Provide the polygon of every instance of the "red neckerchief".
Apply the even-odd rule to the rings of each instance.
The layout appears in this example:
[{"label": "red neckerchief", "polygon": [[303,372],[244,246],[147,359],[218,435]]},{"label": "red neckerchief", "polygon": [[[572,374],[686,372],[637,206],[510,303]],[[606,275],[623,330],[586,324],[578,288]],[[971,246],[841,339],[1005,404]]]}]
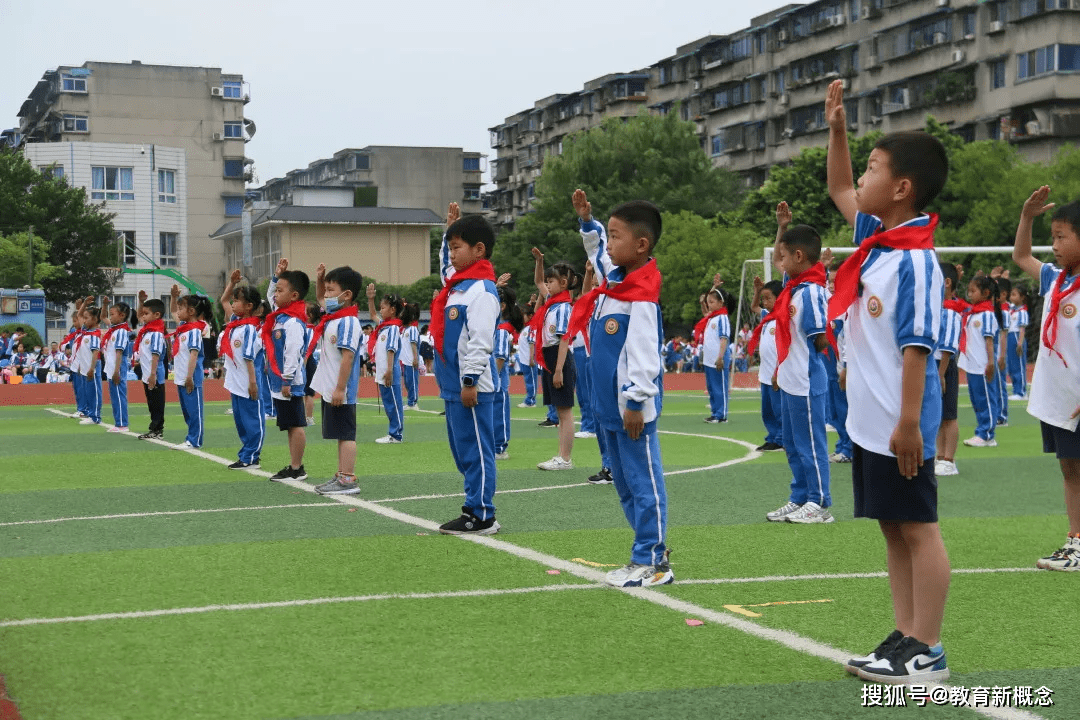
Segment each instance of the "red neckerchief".
[{"label": "red neckerchief", "polygon": [[182,335],[191,330],[199,330],[201,332],[206,326],[205,322],[197,320],[181,324],[171,335],[172,337],[171,353],[172,357],[176,357],[180,350],[180,339]]},{"label": "red neckerchief", "polygon": [[67,334],[59,343],[59,347],[62,347],[78,337],[83,331],[81,328],[79,328]]},{"label": "red neckerchief", "polygon": [[606,281],[576,301],[566,332],[571,337],[582,331],[587,350],[590,345],[590,338],[587,329],[600,296],[607,296],[614,300],[629,302],[644,302],[659,303],[662,280],[655,259],[651,258],[645,265],[627,274],[622,281],[615,285],[609,285]]},{"label": "red neckerchief", "polygon": [[398,319],[393,317],[393,319],[381,321],[368,338],[367,349],[369,358],[374,358],[374,353],[380,332],[384,327],[393,326],[402,327],[402,322]]},{"label": "red neckerchief", "polygon": [[958,347],[960,353],[966,352],[967,343],[967,323],[971,315],[984,312],[994,312],[993,304],[987,300],[978,303],[974,305],[968,305],[962,313],[961,325],[961,329]]},{"label": "red neckerchief", "polygon": [[539,366],[544,370],[548,370],[543,358],[543,329],[546,318],[546,312],[552,306],[559,303],[571,303],[571,297],[568,291],[562,291],[562,292],[552,295],[536,311],[530,323],[536,332],[535,353],[535,357]]},{"label": "red neckerchief", "polygon": [[280,377],[282,373],[277,369],[276,352],[272,337],[277,318],[283,315],[297,319],[306,325],[307,315],[307,308],[305,300],[297,300],[284,307],[268,314],[264,321],[261,331],[261,337],[267,357],[267,366],[272,372]]},{"label": "red neckerchief", "polygon": [[322,316],[319,323],[314,327],[312,338],[305,357],[311,357],[329,322],[344,317],[359,317],[359,308],[355,304]]},{"label": "red neckerchief", "polygon": [[[496,280],[492,264],[487,259],[482,259],[455,273],[445,284],[431,304],[431,317],[429,332],[432,336],[437,353],[442,357],[443,353],[445,329],[445,311],[449,296],[454,286],[460,282],[467,280],[489,280],[493,282]],[[374,340],[369,339],[369,355],[373,352],[375,344]],[[377,337],[377,331],[372,337]]]},{"label": "red neckerchief", "polygon": [[828,304],[828,317],[831,321],[842,315],[856,299],[859,289],[859,283],[862,265],[872,250],[879,246],[903,250],[917,250],[934,249],[933,234],[938,222],[938,215],[931,214],[927,225],[921,226],[902,225],[886,231],[879,231],[865,239],[860,245],[858,250],[849,257],[836,272],[834,282],[834,292]]},{"label": "red neckerchief", "polygon": [[137,334],[135,342],[134,352],[138,353],[140,345],[144,335],[149,332],[158,332],[164,335],[165,331],[165,323],[163,319],[159,319],[150,322],[141,327]]},{"label": "red neckerchief", "polygon": [[962,315],[971,307],[969,303],[962,299],[953,297],[952,299],[946,300],[942,303],[944,308],[958,313]]},{"label": "red neckerchief", "polygon": [[518,337],[518,332],[511,323],[507,322],[503,322],[498,325],[497,329],[503,329],[511,335],[512,341],[516,345]]},{"label": "red neckerchief", "polygon": [[92,331],[87,331],[85,330],[76,338],[74,348],[74,352],[78,352],[82,342],[85,338],[91,336],[95,336],[100,338],[101,335],[100,330],[96,329]]},{"label": "red neckerchief", "polygon": [[101,342],[101,347],[104,351],[112,335],[117,331],[122,330],[126,332],[130,330],[129,324],[125,322],[110,327],[102,337]]},{"label": "red neckerchief", "polygon": [[710,313],[697,322],[693,329],[693,339],[699,344],[704,341],[704,334],[708,324],[711,319],[720,315],[728,315],[728,311],[725,307]]},{"label": "red neckerchief", "polygon": [[1012,311],[1011,305],[1010,304],[1006,302],[1007,303],[1001,303],[1000,308],[1003,313],[1008,313]]},{"label": "red neckerchief", "polygon": [[[790,310],[791,296],[794,289],[803,283],[808,282],[824,287],[827,279],[824,265],[820,262],[788,281],[777,299],[771,312],[765,316],[756,328],[747,349],[747,354],[751,356],[759,341],[761,332],[765,323],[771,320],[776,321],[777,368],[781,365],[787,357],[791,341],[791,331],[790,327],[791,315]],[[830,345],[835,349],[835,341],[830,324],[826,324],[826,332]]]},{"label": "red neckerchief", "polygon": [[1067,368],[1067,362],[1060,352],[1055,349],[1059,321],[1058,313],[1061,302],[1064,298],[1080,288],[1080,275],[1067,287],[1063,287],[1066,271],[1062,269],[1050,293],[1049,304],[1045,311],[1046,322],[1042,334],[1042,342],[1049,351],[1058,355]]},{"label": "red neckerchief", "polygon": [[260,325],[261,321],[255,317],[248,317],[231,321],[224,327],[220,336],[221,352],[230,359],[235,361],[234,353],[230,339],[232,330],[238,327],[247,325],[256,326]]}]

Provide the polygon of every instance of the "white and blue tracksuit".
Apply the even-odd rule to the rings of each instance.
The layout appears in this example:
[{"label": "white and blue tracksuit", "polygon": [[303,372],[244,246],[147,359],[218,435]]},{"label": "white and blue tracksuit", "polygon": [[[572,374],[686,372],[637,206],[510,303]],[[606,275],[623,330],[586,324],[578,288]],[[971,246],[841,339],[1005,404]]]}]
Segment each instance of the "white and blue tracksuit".
[{"label": "white and blue tracksuit", "polygon": [[[838,438],[835,448],[836,453],[852,458],[854,453],[852,442],[846,428],[848,412],[847,392],[839,386],[839,371],[843,362],[829,345],[823,353],[823,359],[828,381],[828,421],[836,430]],[[843,335],[843,323],[841,319],[833,320],[834,334],[839,345]]]},{"label": "white and blue tracksuit", "polygon": [[[396,359],[400,354],[402,332],[398,325],[388,325],[379,332],[374,351],[376,370],[376,379],[383,407],[388,419],[388,436],[401,441],[403,435],[403,413],[404,407],[402,391],[402,366]],[[388,369],[392,375],[390,387],[384,384],[383,378]],[[392,367],[388,367],[388,352],[394,352],[395,358]]]},{"label": "white and blue tracksuit", "polygon": [[524,380],[526,393],[523,403],[529,407],[536,406],[537,375],[534,354],[535,350],[531,339],[533,331],[531,327],[525,327],[519,335],[518,348],[518,359]]},{"label": "white and blue tracksuit", "polygon": [[[775,339],[775,321],[771,320],[761,328],[758,350],[760,359],[758,377],[761,390],[761,410],[762,420],[766,430],[765,443],[772,443],[778,446],[783,446],[783,418],[780,391],[772,387],[772,379],[776,371],[777,353]],[[759,322],[763,322],[769,311],[761,308]]]},{"label": "white and blue tracksuit", "polygon": [[[996,356],[997,321],[994,311],[982,311],[968,315],[964,329],[966,349],[958,358],[959,368],[966,371],[969,395],[976,418],[975,434],[985,440],[996,440],[996,423],[998,415],[998,398],[993,382],[985,377],[985,369],[989,361]],[[995,353],[988,356],[986,345],[986,338],[991,339]],[[1001,374],[995,371],[995,377]]]},{"label": "white and blue tracksuit", "polygon": [[101,350],[99,334],[87,333],[83,338],[83,343],[79,350],[87,352],[87,364],[84,373],[93,369],[93,378],[84,377],[83,390],[84,394],[85,412],[96,424],[100,423],[102,410],[102,385],[100,376],[101,368],[100,364],[92,362],[93,352]]},{"label": "white and blue tracksuit", "polygon": [[[656,424],[661,413],[663,392],[662,321],[659,304],[649,302],[628,302],[600,296],[590,322],[591,355],[589,365],[593,408],[609,459],[612,476],[624,513],[635,534],[631,555],[631,563],[655,565],[663,561],[666,549],[667,497]],[[587,257],[591,260],[598,276],[614,285],[626,277],[624,268],[614,266],[606,248],[606,234],[602,225],[594,220],[580,225]],[[641,411],[645,427],[637,440],[631,440],[624,428],[623,413],[627,410]]]},{"label": "white and blue tracksuit", "polygon": [[[732,352],[730,344],[731,328],[729,316],[725,313],[709,319],[705,327],[701,353],[710,405],[711,417],[720,420],[726,420],[728,412],[728,382]],[[720,349],[722,344],[726,346],[721,357]],[[716,369],[718,363],[721,369]]]},{"label": "white and blue tracksuit", "polygon": [[[128,395],[127,376],[130,369],[132,352],[132,344],[126,328],[121,328],[112,333],[103,350],[102,356],[108,381],[109,393],[115,427],[128,428]],[[114,375],[118,375],[120,382],[114,384],[113,379]],[[118,362],[117,358],[117,352],[122,353]]]},{"label": "white and blue tracksuit", "polygon": [[[1007,371],[1011,380],[1013,394],[1020,397],[1026,397],[1027,391],[1026,373],[1027,359],[1027,346],[1025,334],[1025,330],[1030,321],[1029,312],[1026,306],[1013,307],[1011,315],[1007,344]],[[1019,346],[1020,354],[1016,353]]]},{"label": "white and blue tracksuit", "polygon": [[402,367],[403,382],[409,407],[416,407],[418,402],[419,368],[413,365],[414,360],[418,360],[419,332],[417,325],[411,325],[401,330],[401,351],[399,355]]},{"label": "white and blue tracksuit", "polygon": [[[225,368],[225,387],[230,393],[234,422],[241,444],[237,457],[238,461],[247,464],[259,464],[265,437],[265,417],[267,410],[264,404],[259,379],[265,377],[265,353],[261,350],[259,338],[259,326],[241,325],[231,329],[229,340],[232,347],[232,358],[221,352]],[[254,368],[257,391],[255,398],[249,396],[249,360]]]},{"label": "white and blue tracksuit", "polygon": [[[192,329],[180,334],[178,350],[174,357],[174,378],[183,415],[188,429],[186,441],[197,448],[203,445],[204,426],[203,388],[204,372],[204,350],[201,329]],[[197,351],[192,374],[193,390],[189,392],[185,386],[188,373],[191,369],[191,351]]]},{"label": "white and blue tracksuit", "polygon": [[495,453],[500,454],[507,450],[511,435],[511,429],[510,408],[511,400],[509,392],[510,376],[510,357],[512,342],[512,334],[502,327],[495,330],[493,356],[496,360],[503,359],[503,367],[499,374],[499,390],[495,393],[493,413]]},{"label": "white and blue tracksuit", "polygon": [[575,367],[576,385],[575,389],[580,410],[580,431],[585,432],[596,433],[597,427],[591,401],[591,384],[588,377],[590,357],[583,340],[580,335],[573,340],[572,350]]}]

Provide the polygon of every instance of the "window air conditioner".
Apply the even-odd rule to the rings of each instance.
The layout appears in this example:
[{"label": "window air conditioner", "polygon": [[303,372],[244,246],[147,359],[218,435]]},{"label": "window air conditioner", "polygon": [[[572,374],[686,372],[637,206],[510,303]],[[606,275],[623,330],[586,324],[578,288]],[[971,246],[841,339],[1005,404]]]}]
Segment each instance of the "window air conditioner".
[{"label": "window air conditioner", "polygon": [[787,41],[787,32],[784,30],[779,30],[777,35],[778,41],[782,43]]},{"label": "window air conditioner", "polygon": [[785,93],[785,94],[780,95],[779,100],[779,104],[782,105],[787,105],[789,102],[789,95]]},{"label": "window air conditioner", "polygon": [[220,87],[211,87],[211,95],[217,97],[223,96],[223,89]]},{"label": "window air conditioner", "polygon": [[995,20],[990,23],[989,32],[991,33],[1000,32],[1004,26],[1003,22],[999,20]]},{"label": "window air conditioner", "polygon": [[223,138],[223,134],[218,132],[214,132],[216,133],[213,133],[213,140],[216,141],[221,141],[225,138]]},{"label": "window air conditioner", "polygon": [[955,49],[952,53],[952,63],[958,63],[964,61],[964,51],[960,49]]}]

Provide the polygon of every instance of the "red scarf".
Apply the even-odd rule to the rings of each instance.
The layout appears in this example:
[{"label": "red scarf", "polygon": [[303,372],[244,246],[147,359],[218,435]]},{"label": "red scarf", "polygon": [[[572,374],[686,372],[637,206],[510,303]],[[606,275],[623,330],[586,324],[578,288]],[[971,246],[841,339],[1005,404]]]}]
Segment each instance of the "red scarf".
[{"label": "red scarf", "polygon": [[518,338],[518,333],[512,324],[508,322],[504,322],[499,324],[497,329],[503,329],[511,335],[512,341],[516,345]]},{"label": "red scarf", "polygon": [[[482,259],[465,268],[456,272],[445,284],[431,304],[431,318],[429,331],[433,338],[436,351],[441,358],[443,354],[445,328],[445,311],[449,296],[454,286],[460,282],[467,280],[489,280],[493,282],[496,280],[492,264],[487,259]],[[374,351],[374,340],[369,340],[369,355]]]},{"label": "red scarf", "polygon": [[[823,264],[819,262],[807,270],[789,280],[776,300],[773,310],[765,316],[755,329],[747,348],[747,355],[752,355],[758,344],[762,329],[769,320],[776,321],[777,367],[781,365],[787,357],[791,341],[790,323],[791,319],[790,304],[793,290],[803,283],[810,282],[824,287],[827,279],[826,272]],[[835,341],[831,325],[827,324],[826,331],[830,344],[835,350]]]},{"label": "red scarf", "polygon": [[[571,303],[571,297],[568,291],[563,291],[549,297],[536,311],[529,325],[536,331],[535,340],[535,357],[539,366],[544,370],[548,370],[543,358],[543,330],[546,319],[546,312],[552,306],[559,303]],[[567,333],[572,337],[568,326]]]},{"label": "red scarf", "polygon": [[[642,302],[659,303],[662,279],[654,259],[650,259],[645,265],[627,274],[624,280],[615,285],[602,284],[580,298],[575,304],[567,329],[567,335],[571,337],[586,330],[594,312],[596,304],[602,294],[614,300],[629,302]],[[584,332],[583,336],[588,350],[590,344],[589,332]]]},{"label": "red scarf", "polygon": [[710,313],[697,322],[693,329],[693,339],[700,345],[704,340],[704,334],[710,320],[715,317],[721,315],[728,315],[728,312],[726,308],[720,308],[722,309]]},{"label": "red scarf", "polygon": [[232,330],[238,327],[247,325],[256,326],[260,325],[260,320],[255,317],[248,317],[230,321],[224,328],[220,336],[221,352],[230,359],[235,361],[234,352],[230,339]]},{"label": "red scarf", "polygon": [[115,332],[119,330],[126,332],[130,330],[130,326],[126,322],[110,327],[102,337],[101,342],[101,349],[104,351],[110,339]]},{"label": "red scarf", "polygon": [[967,323],[971,315],[984,312],[994,312],[993,304],[987,300],[978,303],[972,306],[965,303],[966,307],[962,314],[961,325],[961,332],[958,347],[960,353],[965,353],[967,345]]},{"label": "red scarf", "polygon": [[81,328],[73,331],[67,334],[60,342],[58,347],[62,347],[70,342],[80,336],[83,331]]},{"label": "red scarf", "polygon": [[359,317],[359,308],[354,304],[323,316],[318,324],[314,327],[312,338],[305,357],[311,357],[321,338],[325,330],[326,325],[332,321],[344,317]]},{"label": "red scarf", "polygon": [[197,320],[181,324],[171,335],[172,339],[171,352],[172,357],[176,357],[180,351],[180,346],[181,336],[187,332],[193,330],[197,330],[201,332],[206,326],[205,322]]},{"label": "red scarf", "polygon": [[1063,287],[1066,272],[1063,268],[1056,280],[1050,294],[1049,304],[1045,310],[1046,321],[1042,334],[1042,342],[1049,351],[1058,355],[1067,368],[1067,362],[1060,352],[1055,349],[1057,337],[1059,320],[1059,309],[1063,299],[1080,288],[1080,275],[1067,287]]},{"label": "red scarf", "polygon": [[137,354],[144,335],[149,332],[158,332],[164,335],[165,331],[165,323],[163,319],[159,319],[150,322],[140,328],[136,337],[134,351]]},{"label": "red scarf", "polygon": [[879,231],[865,239],[860,245],[858,250],[845,261],[835,274],[834,292],[829,302],[828,315],[830,320],[835,319],[843,314],[855,300],[859,291],[861,268],[871,251],[879,246],[902,250],[919,250],[934,249],[933,234],[938,222],[938,215],[930,214],[928,225],[922,226],[902,225],[887,231]]},{"label": "red scarf", "polygon": [[368,356],[374,361],[374,354],[379,335],[383,327],[394,326],[402,327],[402,322],[396,318],[392,319],[383,321],[379,323],[368,338],[367,347]]},{"label": "red scarf", "polygon": [[268,314],[263,323],[261,331],[261,338],[267,357],[267,367],[276,375],[281,376],[281,371],[277,368],[276,353],[273,341],[273,333],[277,318],[283,315],[297,319],[306,325],[307,317],[307,308],[305,300],[297,300],[284,307]]},{"label": "red scarf", "polygon": [[85,338],[90,336],[101,337],[100,330],[96,329],[92,331],[87,331],[85,330],[76,338],[74,348],[73,354],[78,352],[82,342]]}]

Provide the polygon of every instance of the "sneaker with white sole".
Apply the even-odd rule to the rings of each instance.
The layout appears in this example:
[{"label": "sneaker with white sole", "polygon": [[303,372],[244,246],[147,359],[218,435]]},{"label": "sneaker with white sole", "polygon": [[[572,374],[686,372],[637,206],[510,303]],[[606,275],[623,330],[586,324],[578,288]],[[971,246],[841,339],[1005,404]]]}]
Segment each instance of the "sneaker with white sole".
[{"label": "sneaker with white sole", "polygon": [[769,522],[784,522],[786,517],[800,509],[802,505],[793,502],[789,502],[774,511],[767,512],[766,517]]},{"label": "sneaker with white sole", "polygon": [[176,448],[183,449],[197,449],[190,441],[185,440],[184,442],[175,446]]},{"label": "sneaker with white sole", "polygon": [[892,685],[922,684],[947,680],[950,675],[946,660],[946,655],[940,643],[932,648],[912,637],[906,636],[883,658],[858,669],[858,677],[868,681]]},{"label": "sneaker with white sole", "polygon": [[278,482],[291,479],[301,481],[306,480],[308,476],[302,463],[298,468],[293,468],[288,464],[268,479],[271,481]]},{"label": "sneaker with white sole", "polygon": [[86,417],[81,419],[79,423],[81,425],[94,425],[99,424],[100,421],[94,421],[91,417]]},{"label": "sneaker with white sole", "polygon": [[260,465],[258,461],[251,463],[244,463],[243,461],[237,460],[237,461],[227,466],[228,469],[233,470],[251,470],[260,469]]},{"label": "sneaker with white sole", "polygon": [[813,502],[808,502],[799,509],[787,515],[784,519],[789,523],[806,524],[812,524],[831,523],[835,522],[835,518],[831,513],[828,508],[824,508]]},{"label": "sneaker with white sole", "polygon": [[570,470],[574,468],[572,460],[566,460],[559,456],[554,456],[552,459],[538,464],[537,466],[540,470],[551,471]]},{"label": "sneaker with white sole", "polygon": [[128,431],[128,427],[113,426],[108,429],[107,432],[112,433],[123,433]]},{"label": "sneaker with white sole", "polygon": [[588,439],[595,438],[596,434],[592,432],[586,431],[577,431],[574,435],[575,438],[580,439]]},{"label": "sneaker with white sole", "polygon": [[497,534],[501,527],[494,517],[482,521],[472,513],[472,509],[468,507],[462,507],[462,513],[459,517],[444,524],[439,527],[439,533],[449,535],[492,535]]},{"label": "sneaker with white sole", "polygon": [[935,476],[953,476],[959,474],[958,470],[954,461],[942,460],[938,460],[935,464]]},{"label": "sneaker with white sole", "polygon": [[389,435],[387,435],[376,439],[374,442],[378,444],[398,444],[402,443],[402,439],[393,437]]},{"label": "sneaker with white sole", "polygon": [[1008,400],[1014,402],[1023,401],[1027,397],[1019,395],[1013,394],[1008,396]]},{"label": "sneaker with white sole", "polygon": [[510,459],[509,453],[505,451],[495,454],[495,460],[499,461],[500,460],[506,460]]},{"label": "sneaker with white sole", "polygon": [[314,417],[307,417],[306,420],[307,426],[313,426],[315,425],[315,421]]},{"label": "sneaker with white sole", "polygon": [[1063,571],[1080,571],[1080,535],[1070,535],[1065,545],[1051,555],[1038,560],[1036,566],[1041,569]]},{"label": "sneaker with white sole", "polygon": [[858,670],[882,659],[886,657],[904,637],[903,633],[898,630],[894,630],[890,635],[885,638],[873,652],[866,656],[849,659],[845,665],[845,669],[850,673],[854,675],[858,675]]},{"label": "sneaker with white sole", "polygon": [[345,476],[340,473],[336,473],[333,478],[329,481],[320,485],[316,486],[315,491],[321,495],[354,495],[359,493],[360,489],[358,483],[355,478],[351,481],[346,481]]},{"label": "sneaker with white sole", "polygon": [[587,481],[591,484],[597,485],[606,484],[613,484],[613,479],[610,468],[601,468],[600,472],[588,477]]},{"label": "sneaker with white sole", "polygon": [[988,440],[976,435],[963,441],[963,445],[971,447],[997,447],[997,443],[995,439]]},{"label": "sneaker with white sole", "polygon": [[671,584],[675,580],[674,575],[667,560],[667,552],[663,561],[655,565],[630,563],[626,566],[608,572],[605,579],[608,584],[617,587],[650,587]]},{"label": "sneaker with white sole", "polygon": [[517,404],[516,407],[521,408],[528,408],[535,407],[535,403],[530,405],[524,402],[520,402],[522,403]]},{"label": "sneaker with white sole", "polygon": [[829,463],[843,464],[852,463],[852,458],[842,453],[836,452],[829,456]]},{"label": "sneaker with white sole", "polygon": [[145,433],[138,436],[138,439],[149,440],[160,440],[163,438],[163,434],[161,432],[149,431]]}]

